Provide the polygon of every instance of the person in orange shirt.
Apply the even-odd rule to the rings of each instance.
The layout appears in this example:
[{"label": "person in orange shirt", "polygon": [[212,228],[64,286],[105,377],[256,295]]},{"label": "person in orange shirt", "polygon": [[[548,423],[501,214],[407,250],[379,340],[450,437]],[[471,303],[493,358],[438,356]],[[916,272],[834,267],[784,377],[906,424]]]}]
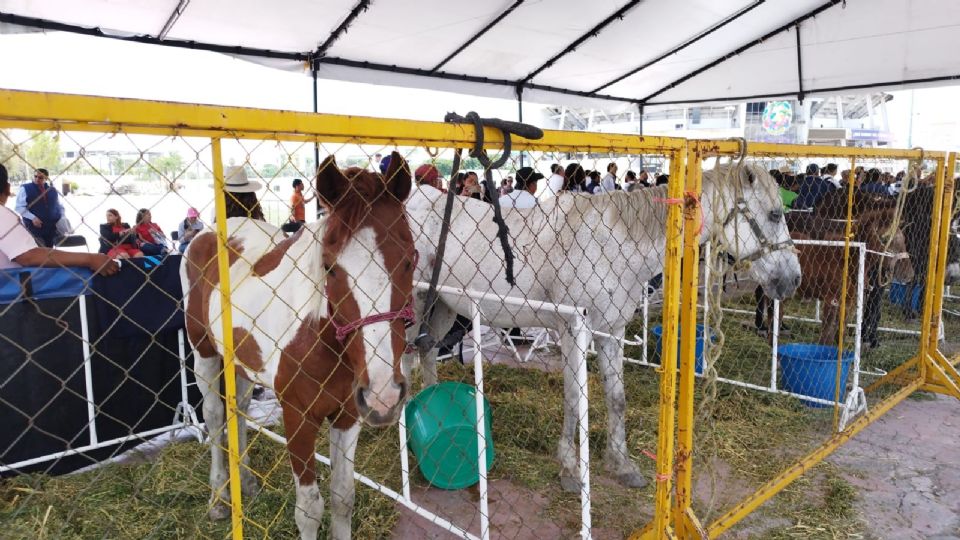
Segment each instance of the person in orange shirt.
[{"label": "person in orange shirt", "polygon": [[301,224],[306,223],[305,214],[305,208],[306,204],[312,201],[315,195],[305,199],[303,194],[304,188],[304,184],[302,179],[296,178],[292,184],[294,191],[293,195],[291,197],[291,206],[292,212],[291,221]]}]

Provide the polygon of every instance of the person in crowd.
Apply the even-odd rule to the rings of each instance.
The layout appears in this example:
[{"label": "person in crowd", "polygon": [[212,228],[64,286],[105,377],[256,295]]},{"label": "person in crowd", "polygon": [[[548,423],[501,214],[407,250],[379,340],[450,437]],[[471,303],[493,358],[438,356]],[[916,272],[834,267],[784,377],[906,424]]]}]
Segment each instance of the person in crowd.
[{"label": "person in crowd", "polygon": [[838,175],[838,180],[840,184],[840,189],[844,189],[849,179],[851,171],[848,169],[846,169],[841,171]]},{"label": "person in crowd", "polygon": [[461,195],[465,196],[485,202],[492,203],[490,196],[480,183],[479,178],[476,172],[470,171],[465,174],[464,181],[464,187],[461,193]]},{"label": "person in crowd", "polygon": [[828,163],[824,168],[822,172],[822,179],[828,182],[834,186],[834,188],[838,189],[842,188],[840,180],[838,176],[838,165],[835,163]]},{"label": "person in crowd", "polygon": [[513,191],[513,183],[514,181],[513,176],[508,175],[501,180],[501,184],[498,190],[500,197],[507,195]]},{"label": "person in crowd", "polygon": [[123,222],[119,212],[115,209],[107,209],[106,214],[106,223],[100,225],[100,253],[106,254],[113,259],[135,257],[140,257],[144,255],[138,246],[136,233],[127,223]]},{"label": "person in crowd", "polygon": [[49,182],[49,174],[46,169],[38,168],[35,172],[32,182],[23,184],[18,193],[16,201],[16,212],[21,215],[24,226],[38,241],[42,246],[53,247],[60,238],[57,228],[57,223],[64,217],[65,213],[60,194]]},{"label": "person in crowd", "polygon": [[607,165],[607,171],[600,182],[598,193],[608,193],[620,189],[617,183],[616,176],[619,168],[615,162],[612,162]]},{"label": "person in crowd", "polygon": [[532,208],[537,205],[537,200],[535,196],[539,181],[545,177],[531,167],[524,167],[516,171],[516,179],[515,190],[499,199],[499,203],[502,208]]},{"label": "person in crowd", "polygon": [[667,174],[661,174],[657,176],[656,177],[655,182],[655,186],[667,185],[669,182],[669,175]]},{"label": "person in crowd", "polygon": [[315,195],[305,198],[303,194],[304,190],[304,183],[302,179],[297,178],[293,180],[292,185],[294,191],[291,197],[291,211],[292,209],[291,221],[302,225],[306,222],[305,213],[306,204],[312,201],[315,197]]},{"label": "person in crowd", "polygon": [[883,174],[878,168],[871,168],[865,173],[863,182],[859,186],[859,191],[863,193],[867,193],[879,195],[889,195],[889,185],[883,182]]},{"label": "person in crowd", "polygon": [[835,188],[832,183],[820,177],[819,167],[814,163],[807,165],[806,174],[800,179],[797,192],[798,196],[793,203],[793,209],[804,210],[814,208],[823,196]]},{"label": "person in crowd", "polygon": [[554,197],[565,189],[565,169],[559,164],[555,163],[551,165],[551,175],[547,181],[546,189],[542,193],[541,198],[545,200],[551,197]]},{"label": "person in crowd", "polygon": [[589,180],[586,186],[586,192],[592,194],[596,194],[601,193],[601,189],[600,185],[601,181],[601,176],[599,172],[600,171],[592,170],[587,173],[587,177],[589,177]]},{"label": "person in crowd", "polygon": [[382,158],[379,162],[379,168],[381,174],[386,174],[387,169],[388,170],[391,159],[391,155],[387,155]]},{"label": "person in crowd", "polygon": [[434,165],[426,163],[419,166],[414,173],[414,178],[417,186],[429,186],[445,192],[439,170]]},{"label": "person in crowd", "polygon": [[637,182],[638,186],[634,189],[649,187],[653,186],[649,173],[645,170],[641,170],[637,177]]},{"label": "person in crowd", "polygon": [[379,163],[382,161],[383,157],[381,153],[375,153],[373,157],[372,161],[369,162],[369,168],[376,173],[376,169],[379,167]]},{"label": "person in crowd", "polygon": [[38,246],[35,238],[27,229],[22,220],[22,215],[7,208],[6,204],[11,195],[11,188],[6,167],[0,164],[0,270],[22,267],[84,267],[105,276],[113,275],[119,271],[119,264],[108,255],[103,253],[76,253]]},{"label": "person in crowd", "polygon": [[779,187],[780,194],[784,207],[788,209],[791,208],[798,195],[787,187],[789,185],[787,179],[781,171],[782,170],[774,169],[769,171],[770,175],[775,179]]},{"label": "person in crowd", "polygon": [[638,178],[636,173],[632,170],[628,170],[625,175],[625,180],[624,191],[630,192],[637,188],[638,182]]},{"label": "person in crowd", "polygon": [[178,229],[178,250],[181,254],[185,252],[190,242],[199,234],[204,230],[205,226],[199,218],[199,211],[192,207],[187,210],[186,218],[180,222]]},{"label": "person in crowd", "polygon": [[137,235],[140,246],[139,246],[144,255],[165,255],[169,253],[170,249],[166,236],[158,224],[152,222],[152,214],[150,210],[142,207],[137,214],[135,231]]},{"label": "person in crowd", "polygon": [[564,170],[564,182],[561,191],[576,193],[585,192],[586,184],[586,173],[579,163],[569,163]]},{"label": "person in crowd", "polygon": [[[266,221],[256,193],[261,189],[262,185],[257,181],[249,181],[244,166],[229,166],[225,172],[225,187],[226,217],[244,217],[262,221]],[[215,219],[210,221],[215,222]]]}]

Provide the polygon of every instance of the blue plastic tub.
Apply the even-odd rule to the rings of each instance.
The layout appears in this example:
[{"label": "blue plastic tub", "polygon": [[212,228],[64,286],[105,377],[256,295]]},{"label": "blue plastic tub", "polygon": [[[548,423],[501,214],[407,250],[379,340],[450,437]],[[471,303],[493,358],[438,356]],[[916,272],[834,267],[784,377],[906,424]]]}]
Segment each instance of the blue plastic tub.
[{"label": "blue plastic tub", "polygon": [[[906,307],[907,303],[907,284],[896,282],[892,282],[890,288],[890,300],[893,304]],[[919,311],[921,307],[923,288],[918,286],[914,288],[912,296],[912,307],[914,311]]]},{"label": "blue plastic tub", "polygon": [[[703,325],[698,324],[696,334],[695,359],[695,372],[699,375],[703,373],[704,367],[704,329]],[[655,337],[655,356],[659,359],[662,354],[662,326],[658,325],[650,330]],[[679,368],[680,363],[679,350],[679,343],[680,339],[678,335],[678,358],[677,363]]]},{"label": "blue plastic tub", "polygon": [[[780,383],[783,390],[820,399],[832,401],[835,395],[836,379],[837,348],[832,346],[802,343],[783,344],[778,349]],[[853,358],[853,352],[845,352],[842,356],[840,401],[844,401],[846,389],[846,381]],[[800,400],[807,406],[821,408],[830,405],[804,400]]]}]

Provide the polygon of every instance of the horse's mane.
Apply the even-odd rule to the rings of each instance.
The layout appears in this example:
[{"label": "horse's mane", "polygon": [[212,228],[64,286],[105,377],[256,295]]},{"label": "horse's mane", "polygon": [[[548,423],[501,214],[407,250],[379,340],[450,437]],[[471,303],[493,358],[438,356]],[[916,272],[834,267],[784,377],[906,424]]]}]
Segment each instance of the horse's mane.
[{"label": "horse's mane", "polygon": [[[618,191],[594,195],[580,194],[562,194],[541,204],[548,213],[565,221],[565,225],[575,230],[585,226],[591,228],[601,225],[611,228],[622,227],[633,239],[654,238],[664,236],[667,210],[670,203],[667,197],[667,185],[663,185],[629,191]],[[703,172],[703,196],[715,193],[715,187],[724,181],[733,182],[736,187],[742,189],[752,176],[754,181],[750,188],[765,194],[772,202],[779,201],[777,186],[771,179],[766,185],[762,181],[768,173],[758,165],[748,163],[742,164],[725,164]],[[602,223],[587,223],[587,216],[600,214]],[[553,209],[560,209],[555,215]],[[732,198],[727,203],[734,204]]]},{"label": "horse's mane", "polygon": [[[657,199],[665,199],[667,191],[666,186],[655,186],[629,192],[617,191],[593,195],[582,193],[562,193],[558,196],[542,202],[541,207],[550,218],[552,229],[558,231],[564,228],[574,231],[578,231],[585,227],[590,230],[596,230],[598,226],[611,230],[622,228],[633,238],[655,238],[658,230],[662,236],[666,215],[667,204]],[[599,216],[599,223],[595,220]]]}]

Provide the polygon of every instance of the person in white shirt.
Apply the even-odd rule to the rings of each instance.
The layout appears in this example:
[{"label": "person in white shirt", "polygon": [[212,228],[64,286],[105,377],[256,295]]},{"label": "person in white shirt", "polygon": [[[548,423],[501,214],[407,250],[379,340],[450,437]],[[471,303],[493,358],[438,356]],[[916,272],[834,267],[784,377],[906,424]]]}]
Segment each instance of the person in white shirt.
[{"label": "person in white shirt", "polygon": [[552,174],[548,180],[546,189],[544,191],[541,196],[542,201],[558,195],[563,190],[565,182],[564,170],[565,169],[558,164],[554,164],[550,166]]},{"label": "person in white shirt", "polygon": [[0,163],[0,270],[24,266],[35,267],[86,267],[102,275],[113,275],[119,270],[119,264],[104,253],[75,253],[38,246],[37,242],[23,224],[19,215],[5,206],[7,201],[11,195],[11,191],[6,168]]},{"label": "person in white shirt", "polygon": [[616,176],[618,168],[615,162],[610,162],[607,167],[607,174],[601,179],[599,190],[595,193],[607,193],[615,191],[617,188]]},{"label": "person in white shirt", "polygon": [[834,163],[828,163],[821,172],[823,173],[822,179],[827,181],[831,183],[835,188],[839,189],[842,187],[840,178],[838,176],[838,165]]},{"label": "person in white shirt", "polygon": [[516,181],[514,191],[500,198],[499,201],[501,208],[534,208],[537,204],[537,199],[533,196],[537,189],[537,182],[545,177],[530,167],[523,167],[516,172]]}]

